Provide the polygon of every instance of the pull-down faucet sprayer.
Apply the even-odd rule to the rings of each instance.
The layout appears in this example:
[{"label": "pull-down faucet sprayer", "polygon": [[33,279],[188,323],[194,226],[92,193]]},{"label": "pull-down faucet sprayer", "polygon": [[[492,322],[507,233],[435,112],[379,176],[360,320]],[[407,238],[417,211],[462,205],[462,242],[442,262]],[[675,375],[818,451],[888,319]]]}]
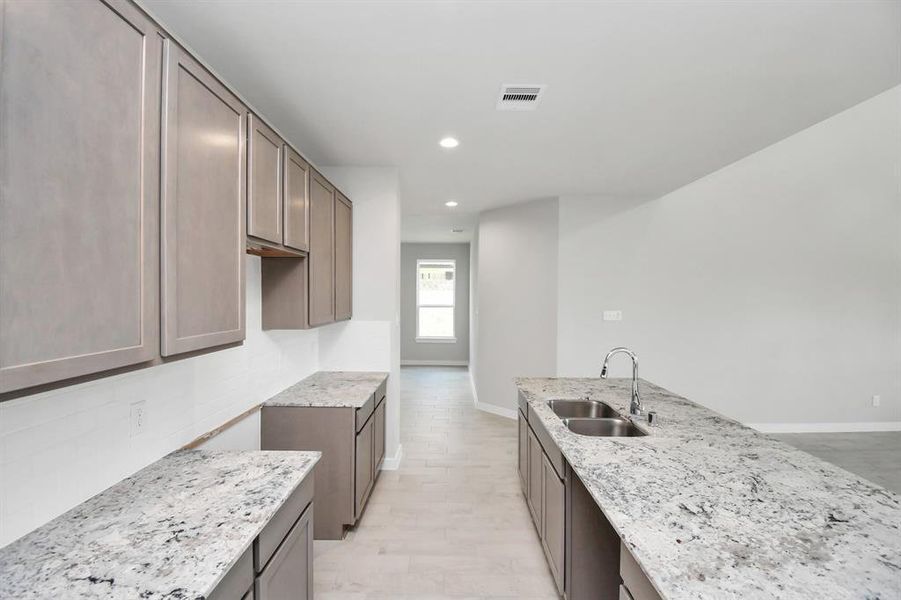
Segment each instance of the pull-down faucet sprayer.
[{"label": "pull-down faucet sprayer", "polygon": [[638,389],[638,379],[637,375],[638,363],[638,358],[636,354],[628,348],[622,347],[615,347],[605,357],[600,375],[601,378],[606,379],[608,372],[608,363],[611,357],[620,353],[626,353],[631,359],[633,364],[632,385],[632,393],[630,407],[630,414],[640,416],[643,411]]}]

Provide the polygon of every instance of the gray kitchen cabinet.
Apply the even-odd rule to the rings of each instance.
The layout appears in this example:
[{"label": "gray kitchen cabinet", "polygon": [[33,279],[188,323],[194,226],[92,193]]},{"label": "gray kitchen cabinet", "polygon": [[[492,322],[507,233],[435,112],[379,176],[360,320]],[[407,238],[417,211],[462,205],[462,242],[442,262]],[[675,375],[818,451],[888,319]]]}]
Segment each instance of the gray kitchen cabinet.
[{"label": "gray kitchen cabinet", "polygon": [[527,502],[535,525],[540,534],[542,530],[541,520],[542,516],[542,484],[543,452],[540,444],[533,431],[529,427],[528,432],[528,460],[529,468]]},{"label": "gray kitchen cabinet", "polygon": [[309,218],[310,166],[300,155],[289,146],[285,146],[284,158],[284,245],[300,251],[309,251]]},{"label": "gray kitchen cabinet", "polygon": [[314,508],[311,504],[294,525],[265,567],[258,575],[255,582],[254,591],[256,600],[311,600],[313,596],[313,521]]},{"label": "gray kitchen cabinet", "polygon": [[622,587],[626,589],[627,597],[631,600],[662,600],[661,597],[628,549],[624,544],[620,544],[620,575],[622,579]]},{"label": "gray kitchen cabinet", "polygon": [[166,39],[164,46],[162,157],[163,178],[162,195],[161,275],[162,293],[162,355],[167,356],[242,341],[245,336],[244,290],[245,210],[245,144],[246,110],[236,97],[178,45]]},{"label": "gray kitchen cabinet", "polygon": [[565,566],[564,562],[565,550],[565,487],[564,482],[557,474],[547,456],[542,456],[542,504],[541,535],[542,545],[548,561],[558,592],[562,595],[564,591],[564,584]]},{"label": "gray kitchen cabinet", "polygon": [[335,205],[335,319],[339,321],[351,319],[352,314],[352,236],[353,232],[352,217],[352,203],[341,193],[337,191]]},{"label": "gray kitchen cabinet", "polygon": [[282,178],[284,143],[279,136],[256,115],[250,113],[248,117],[247,168],[248,185],[247,198],[247,235],[276,244],[282,244],[283,238],[282,220],[283,212],[283,185]]},{"label": "gray kitchen cabinet", "polygon": [[356,435],[355,448],[355,514],[360,515],[371,490],[374,479],[373,457],[374,443],[374,437],[373,420],[371,416],[363,427]]},{"label": "gray kitchen cabinet", "polygon": [[316,468],[316,486],[317,508],[314,523],[314,539],[342,539],[348,527],[355,525],[361,516],[376,481],[379,465],[385,454],[386,382],[360,407],[296,406],[263,405],[261,412],[261,450],[318,450],[322,456]]},{"label": "gray kitchen cabinet", "polygon": [[252,545],[238,560],[222,578],[209,596],[207,600],[234,600],[243,599],[254,585],[253,552]]},{"label": "gray kitchen cabinet", "polygon": [[158,220],[161,39],[156,25],[131,4],[114,0],[72,3],[67,1],[24,2],[3,0],[0,11],[0,157],[0,393],[12,391],[152,360],[159,348],[159,313]]},{"label": "gray kitchen cabinet", "polygon": [[522,411],[518,411],[518,472],[522,490],[524,494],[528,494],[528,460],[529,456],[528,447],[528,424]]},{"label": "gray kitchen cabinet", "polygon": [[566,495],[565,518],[565,587],[567,600],[578,600],[617,599],[621,581],[619,573],[620,549],[620,538],[600,509],[594,499],[571,467],[567,465],[565,481]]},{"label": "gray kitchen cabinet", "polygon": [[373,477],[376,478],[385,455],[386,439],[385,441],[386,425],[386,409],[385,396],[383,395],[374,413],[374,433],[373,468]]},{"label": "gray kitchen cabinet", "polygon": [[310,183],[310,244],[308,264],[309,274],[309,325],[315,326],[335,322],[335,230],[334,223],[335,201],[335,188],[320,174],[313,170]]}]

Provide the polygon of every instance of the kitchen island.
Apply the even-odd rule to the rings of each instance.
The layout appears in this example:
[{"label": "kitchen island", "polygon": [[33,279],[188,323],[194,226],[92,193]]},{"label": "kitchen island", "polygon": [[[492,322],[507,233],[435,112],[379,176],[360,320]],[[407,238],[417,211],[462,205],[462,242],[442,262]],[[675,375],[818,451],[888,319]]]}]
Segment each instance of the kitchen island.
[{"label": "kitchen island", "polygon": [[[312,511],[313,477],[309,477],[320,456],[318,452],[285,452],[184,450],[173,452],[0,550],[0,598],[8,599],[134,599],[243,597],[257,582],[257,598],[267,598],[266,589],[274,584],[268,575],[285,561],[295,565],[307,558],[311,567],[312,532],[308,518]],[[293,575],[292,585],[305,575],[299,568]]]},{"label": "kitchen island", "polygon": [[515,381],[529,421],[544,430],[593,499],[659,596],[666,600],[709,598],[844,598],[901,599],[901,496],[645,381],[640,382],[645,410],[658,413],[659,426],[635,420],[646,435],[639,437],[590,437],[572,433],[547,404],[550,399],[588,397],[608,404],[627,417],[631,380],[520,378]]}]

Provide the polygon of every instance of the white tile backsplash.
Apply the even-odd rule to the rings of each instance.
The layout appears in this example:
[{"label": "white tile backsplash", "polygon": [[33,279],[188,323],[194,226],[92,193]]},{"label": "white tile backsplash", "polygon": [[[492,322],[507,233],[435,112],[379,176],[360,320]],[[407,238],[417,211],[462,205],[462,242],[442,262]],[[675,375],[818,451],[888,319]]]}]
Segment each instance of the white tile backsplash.
[{"label": "white tile backsplash", "polygon": [[[209,430],[319,369],[319,330],[263,332],[260,325],[260,258],[247,256],[247,338],[242,346],[0,403],[0,547],[17,538]],[[130,405],[139,400],[146,401],[146,427],[140,435],[129,437]],[[249,437],[243,443],[259,444],[258,438]]]}]

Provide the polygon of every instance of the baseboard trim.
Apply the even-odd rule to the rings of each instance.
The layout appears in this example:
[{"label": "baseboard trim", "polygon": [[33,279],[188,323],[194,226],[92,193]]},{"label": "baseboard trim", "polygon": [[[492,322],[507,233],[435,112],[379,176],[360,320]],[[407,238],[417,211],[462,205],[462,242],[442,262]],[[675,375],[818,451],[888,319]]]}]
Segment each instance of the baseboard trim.
[{"label": "baseboard trim", "polygon": [[399,469],[403,455],[403,449],[402,444],[399,444],[395,454],[392,458],[387,456],[381,462],[380,470],[390,471]]},{"label": "baseboard trim", "polygon": [[517,420],[517,410],[497,406],[492,404],[477,402],[476,404],[476,408],[481,411],[493,414],[513,420]]},{"label": "baseboard trim", "polygon": [[473,376],[471,371],[469,371],[469,376],[473,399],[474,407],[478,410],[514,420],[517,420],[517,410],[504,408],[488,403],[483,403],[479,401]]},{"label": "baseboard trim", "polygon": [[866,432],[886,432],[901,431],[901,421],[884,421],[882,422],[836,422],[814,423],[748,423],[744,425],[764,433],[843,433]]},{"label": "baseboard trim", "polygon": [[462,360],[401,360],[401,366],[453,366],[468,367],[468,361]]}]

